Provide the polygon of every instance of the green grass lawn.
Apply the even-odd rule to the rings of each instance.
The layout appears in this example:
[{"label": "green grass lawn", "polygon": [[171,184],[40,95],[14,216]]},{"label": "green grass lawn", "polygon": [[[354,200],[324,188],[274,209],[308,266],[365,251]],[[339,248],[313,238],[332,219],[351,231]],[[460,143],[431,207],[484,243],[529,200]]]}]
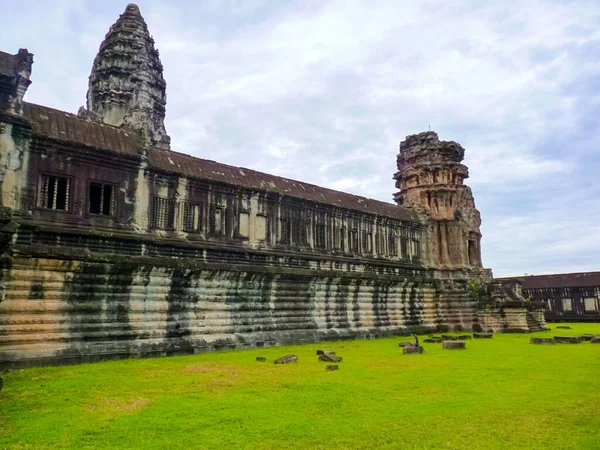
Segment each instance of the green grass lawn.
[{"label": "green grass lawn", "polygon": [[[600,345],[588,343],[545,346],[529,345],[530,335],[496,334],[492,340],[468,340],[466,351],[442,350],[441,344],[424,344],[424,355],[403,355],[397,344],[402,338],[344,342],[152,359],[114,361],[84,365],[17,370],[4,374],[4,388],[0,395],[0,448],[87,448],[226,449],[249,448],[274,449],[338,448],[357,449],[600,449]],[[325,372],[325,364],[317,361],[315,349],[328,348],[345,357],[338,372]],[[558,330],[551,324],[554,331],[534,334],[539,337],[589,333],[600,334],[600,324],[574,324],[572,330]],[[298,364],[273,365],[273,359],[290,352],[299,356]],[[255,362],[256,356],[267,356],[268,363]]]}]

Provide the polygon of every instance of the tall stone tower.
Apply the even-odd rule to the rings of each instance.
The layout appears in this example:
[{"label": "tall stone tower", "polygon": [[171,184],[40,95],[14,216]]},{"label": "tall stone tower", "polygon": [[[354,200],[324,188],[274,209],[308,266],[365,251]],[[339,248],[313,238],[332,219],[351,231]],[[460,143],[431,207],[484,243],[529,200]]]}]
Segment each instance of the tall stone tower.
[{"label": "tall stone tower", "polygon": [[141,133],[145,137],[147,145],[169,149],[170,139],[166,132],[164,123],[166,108],[166,83],[163,77],[163,68],[153,40],[137,5],[129,4],[125,11],[109,29],[94,61],[89,81],[89,87],[87,95],[87,109],[101,118],[105,123],[120,127],[129,127]]},{"label": "tall stone tower", "polygon": [[478,269],[482,268],[480,245],[481,234],[480,229],[481,219],[470,188],[463,183],[464,178],[468,178],[468,168],[460,162],[464,159],[464,148],[454,141],[439,141],[436,132],[424,132],[419,134],[408,136],[400,145],[400,151],[397,157],[398,172],[394,176],[396,187],[400,189],[394,196],[396,202],[400,205],[428,211],[431,218],[431,225],[430,259],[433,264],[442,269]]}]

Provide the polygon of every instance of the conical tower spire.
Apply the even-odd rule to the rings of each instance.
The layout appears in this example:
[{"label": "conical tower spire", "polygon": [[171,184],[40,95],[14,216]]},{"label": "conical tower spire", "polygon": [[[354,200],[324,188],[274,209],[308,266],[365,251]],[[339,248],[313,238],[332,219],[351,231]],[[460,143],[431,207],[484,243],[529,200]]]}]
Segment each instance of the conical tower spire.
[{"label": "conical tower spire", "polygon": [[163,77],[163,68],[146,24],[137,5],[130,3],[117,21],[111,26],[102,43],[93,64],[87,96],[87,108],[96,114],[106,123],[116,126],[130,127],[142,133],[148,145],[169,148],[170,139],[166,132],[164,122],[166,107],[166,83]]}]

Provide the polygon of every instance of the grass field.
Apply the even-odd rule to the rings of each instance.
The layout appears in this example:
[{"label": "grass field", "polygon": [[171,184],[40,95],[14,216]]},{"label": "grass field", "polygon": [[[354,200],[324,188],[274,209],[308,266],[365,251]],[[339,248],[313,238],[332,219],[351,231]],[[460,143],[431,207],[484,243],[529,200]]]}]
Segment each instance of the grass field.
[{"label": "grass field", "polygon": [[[531,335],[496,334],[492,340],[468,340],[466,351],[441,350],[441,344],[425,344],[424,355],[403,355],[396,339],[336,342],[324,346],[344,357],[338,372],[325,372],[325,363],[317,362],[315,352],[322,344],[142,360],[123,360],[84,365],[17,370],[4,374],[4,389],[0,394],[0,448],[18,449],[77,448],[235,449],[240,448],[281,449],[293,448],[410,449],[600,449],[600,344],[538,346],[528,344]],[[556,330],[552,323],[553,332],[535,333],[535,337],[589,333],[600,334],[600,324],[574,324],[572,330]],[[271,360],[287,353],[298,354],[298,364],[274,365]],[[256,356],[267,356],[268,363],[255,362]]]}]

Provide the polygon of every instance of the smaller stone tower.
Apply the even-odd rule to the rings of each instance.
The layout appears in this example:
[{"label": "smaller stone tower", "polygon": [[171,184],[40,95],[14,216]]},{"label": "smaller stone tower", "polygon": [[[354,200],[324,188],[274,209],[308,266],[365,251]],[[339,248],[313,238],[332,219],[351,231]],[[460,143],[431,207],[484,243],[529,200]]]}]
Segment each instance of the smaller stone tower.
[{"label": "smaller stone tower", "polygon": [[478,269],[482,268],[480,246],[480,214],[475,205],[473,196],[469,187],[463,184],[463,180],[468,177],[468,168],[460,162],[464,159],[464,148],[454,141],[439,141],[436,132],[425,132],[409,136],[400,145],[400,151],[397,158],[398,171],[394,176],[396,187],[400,189],[394,196],[395,201],[400,205],[427,211],[431,218],[431,231],[432,241],[429,246],[431,262],[440,269]]},{"label": "smaller stone tower", "polygon": [[30,78],[32,70],[33,58],[33,54],[29,53],[26,49],[19,49],[18,53],[14,55],[0,51],[0,111],[5,111],[11,114],[20,115],[22,114],[23,99],[28,87],[31,83]]},{"label": "smaller stone tower", "polygon": [[125,11],[111,27],[101,45],[93,64],[87,96],[87,108],[105,123],[120,127],[129,127],[141,133],[147,141],[147,145],[169,149],[170,139],[166,132],[164,123],[166,108],[166,83],[163,77],[163,67],[148,28],[137,5],[129,4]]}]

